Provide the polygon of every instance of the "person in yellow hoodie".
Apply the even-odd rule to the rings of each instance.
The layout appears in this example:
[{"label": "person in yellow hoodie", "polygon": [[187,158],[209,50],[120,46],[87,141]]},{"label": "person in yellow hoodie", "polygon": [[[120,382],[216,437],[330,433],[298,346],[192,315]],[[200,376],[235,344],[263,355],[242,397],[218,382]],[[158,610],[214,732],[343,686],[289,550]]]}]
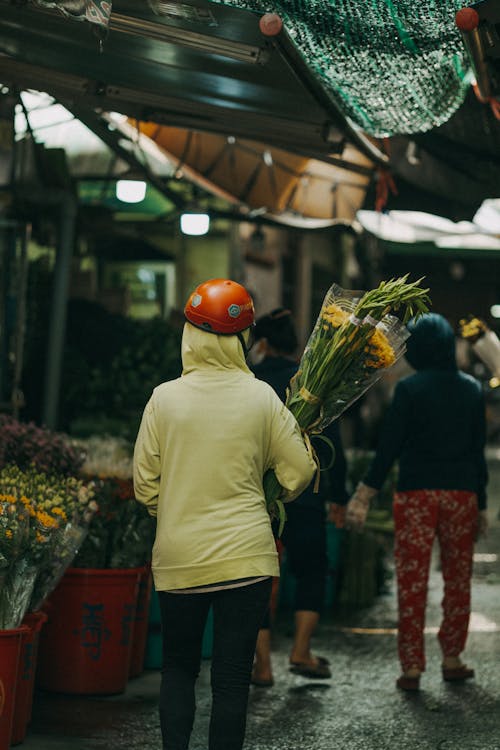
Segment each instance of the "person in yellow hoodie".
[{"label": "person in yellow hoodie", "polygon": [[186,302],[182,347],[182,377],[157,386],[145,408],[134,449],[134,484],[136,497],[158,521],[152,555],[152,572],[161,607],[163,656],[160,696],[160,720],[164,750],[187,750],[195,714],[195,684],[200,668],[202,639],[209,608],[213,605],[214,637],[211,670],[212,704],[208,743],[209,750],[240,750],[244,740],[250,679],[258,630],[269,601],[272,577],[280,575],[277,554],[263,489],[263,475],[272,468],[284,490],[284,501],[294,500],[308,485],[316,469],[295,419],[268,384],[255,378],[246,363],[254,320],[254,305],[246,288],[229,279],[212,279],[198,286]]}]

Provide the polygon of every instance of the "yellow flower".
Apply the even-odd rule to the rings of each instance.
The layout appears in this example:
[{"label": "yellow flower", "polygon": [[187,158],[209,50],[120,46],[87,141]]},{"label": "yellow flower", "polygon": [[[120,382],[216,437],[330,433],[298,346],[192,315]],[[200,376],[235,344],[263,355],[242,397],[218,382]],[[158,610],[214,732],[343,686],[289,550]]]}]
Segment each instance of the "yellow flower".
[{"label": "yellow flower", "polygon": [[38,510],[36,514],[37,520],[47,528],[57,528],[59,525],[57,519],[42,510]]},{"label": "yellow flower", "polygon": [[13,537],[13,534],[11,529],[7,529],[5,532],[6,537],[10,539],[11,538]]},{"label": "yellow flower", "polygon": [[323,319],[330,323],[333,327],[337,328],[341,326],[349,317],[349,313],[341,309],[338,305],[334,304],[330,304],[325,307],[322,314]]},{"label": "yellow flower", "polygon": [[52,514],[56,516],[59,516],[62,520],[66,521],[67,520],[67,516],[65,512],[62,508],[55,506],[52,510]]},{"label": "yellow flower", "polygon": [[474,317],[468,320],[464,319],[460,320],[460,332],[463,338],[471,338],[478,337],[482,333],[487,332],[487,327],[485,323],[480,318]]},{"label": "yellow flower", "polygon": [[386,337],[379,329],[374,328],[373,332],[368,341],[368,345],[365,349],[371,359],[370,366],[376,369],[386,368],[392,365],[395,360],[395,354]]}]

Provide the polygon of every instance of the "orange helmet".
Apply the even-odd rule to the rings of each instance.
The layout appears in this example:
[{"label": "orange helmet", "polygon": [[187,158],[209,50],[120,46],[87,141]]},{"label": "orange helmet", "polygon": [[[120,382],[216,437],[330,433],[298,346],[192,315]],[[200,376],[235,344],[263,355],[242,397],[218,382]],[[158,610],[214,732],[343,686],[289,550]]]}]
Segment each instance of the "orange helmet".
[{"label": "orange helmet", "polygon": [[255,318],[253,301],[246,289],[238,283],[227,279],[211,279],[199,285],[190,296],[184,308],[184,314],[189,322],[205,331],[220,334],[236,334],[251,326]]}]

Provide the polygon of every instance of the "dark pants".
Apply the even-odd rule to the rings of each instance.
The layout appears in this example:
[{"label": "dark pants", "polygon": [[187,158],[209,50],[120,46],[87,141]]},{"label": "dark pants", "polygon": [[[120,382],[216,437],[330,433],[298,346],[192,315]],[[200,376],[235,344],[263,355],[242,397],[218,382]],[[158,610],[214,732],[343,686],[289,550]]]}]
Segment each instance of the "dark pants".
[{"label": "dark pants", "polygon": [[214,626],[214,639],[211,669],[212,705],[208,750],[240,750],[244,740],[249,686],[257,635],[271,593],[271,578],[264,581],[242,587],[198,594],[175,594],[159,592],[162,623],[163,661],[160,697],[160,720],[164,750],[187,750],[195,713],[195,683],[200,670],[202,639],[209,609],[213,604]]},{"label": "dark pants", "polygon": [[[321,613],[324,605],[328,564],[326,537],[326,521],[324,509],[311,508],[306,506],[296,505],[292,502],[286,507],[287,519],[281,539],[285,549],[288,569],[295,579],[294,611],[311,611]],[[266,629],[271,628],[271,620],[270,609],[268,609],[261,624],[261,628]]]},{"label": "dark pants", "polygon": [[287,510],[287,517],[282,538],[286,553],[289,570],[296,580],[295,600],[294,607],[295,611],[312,611],[320,613],[323,608],[325,595],[326,579],[328,564],[326,542],[326,523],[324,507],[320,510],[299,505],[293,506],[293,502]]}]

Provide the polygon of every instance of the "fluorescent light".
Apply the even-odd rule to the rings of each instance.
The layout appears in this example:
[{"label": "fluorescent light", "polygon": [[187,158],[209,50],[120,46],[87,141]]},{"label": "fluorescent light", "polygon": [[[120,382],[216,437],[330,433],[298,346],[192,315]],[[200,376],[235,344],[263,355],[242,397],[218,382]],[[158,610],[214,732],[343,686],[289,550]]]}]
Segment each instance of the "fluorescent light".
[{"label": "fluorescent light", "polygon": [[490,309],[490,314],[495,318],[500,318],[500,304],[494,304]]},{"label": "fluorescent light", "polygon": [[210,222],[209,215],[205,213],[183,213],[180,218],[180,225],[182,233],[187,235],[196,236],[205,235],[208,231]]},{"label": "fluorescent light", "polygon": [[119,180],[116,184],[116,197],[121,201],[127,203],[140,203],[145,199],[147,185],[145,181],[132,180]]}]

